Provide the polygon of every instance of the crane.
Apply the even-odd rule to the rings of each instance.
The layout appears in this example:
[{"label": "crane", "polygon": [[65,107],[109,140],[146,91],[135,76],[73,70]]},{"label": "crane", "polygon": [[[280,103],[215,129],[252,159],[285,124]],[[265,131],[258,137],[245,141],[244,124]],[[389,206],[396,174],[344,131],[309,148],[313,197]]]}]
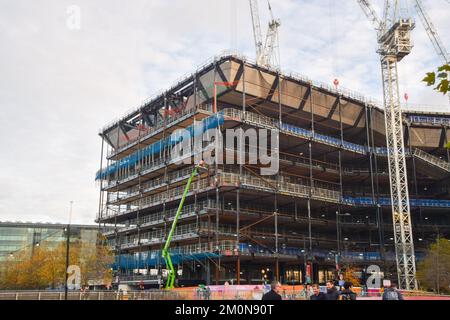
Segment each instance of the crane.
[{"label": "crane", "polygon": [[421,0],[414,0],[414,6],[426,31],[438,55],[441,59],[444,64],[450,63],[450,56],[439,36],[434,25],[431,20]]},{"label": "crane", "polygon": [[184,205],[185,200],[190,189],[191,184],[194,178],[200,170],[208,170],[206,165],[203,160],[200,164],[195,166],[188,180],[186,185],[178,208],[171,227],[169,234],[167,238],[164,246],[162,250],[162,256],[168,269],[168,277],[166,283],[166,289],[170,290],[174,288],[174,286],[176,275],[173,265],[169,250],[172,239],[180,216]]},{"label": "crane", "polygon": [[[450,56],[439,36],[436,29],[429,16],[421,0],[414,0],[414,6],[419,16],[423,26],[427,33],[427,34],[431,41],[436,52],[441,59],[444,64],[450,64]],[[450,92],[448,95],[450,101]]]},{"label": "crane", "polygon": [[266,36],[265,42],[263,44],[263,38],[261,29],[261,25],[259,15],[258,0],[249,0],[251,14],[252,18],[254,38],[256,51],[256,61],[258,65],[266,67],[273,66],[279,68],[279,56],[278,58],[275,50],[278,46],[278,29],[281,25],[280,19],[275,19],[273,13],[272,8],[268,0],[268,6],[270,14],[271,19],[269,22],[268,30]]},{"label": "crane", "polygon": [[411,53],[413,46],[411,39],[411,33],[415,26],[412,18],[401,18],[399,13],[400,7],[399,0],[385,0],[383,20],[379,19],[369,0],[357,0],[363,11],[377,32],[378,52],[381,60],[385,115],[386,137],[388,156],[392,210],[397,271],[400,289],[413,290],[417,289],[415,256],[411,220],[406,161],[401,108],[397,64],[406,56]]}]

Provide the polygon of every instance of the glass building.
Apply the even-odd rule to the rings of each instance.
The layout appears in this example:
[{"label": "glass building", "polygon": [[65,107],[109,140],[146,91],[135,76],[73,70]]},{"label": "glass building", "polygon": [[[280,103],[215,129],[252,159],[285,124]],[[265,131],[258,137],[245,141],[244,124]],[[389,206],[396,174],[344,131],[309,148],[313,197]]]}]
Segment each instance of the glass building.
[{"label": "glass building", "polygon": [[[65,233],[66,224],[37,223],[25,222],[27,223],[15,222],[0,222],[0,273],[6,268],[10,259],[15,258],[19,255],[32,255],[34,249],[42,244],[50,248],[55,247],[66,241],[66,231]],[[98,225],[70,225],[70,240],[72,243],[80,241],[84,243],[96,243],[98,232]]]}]

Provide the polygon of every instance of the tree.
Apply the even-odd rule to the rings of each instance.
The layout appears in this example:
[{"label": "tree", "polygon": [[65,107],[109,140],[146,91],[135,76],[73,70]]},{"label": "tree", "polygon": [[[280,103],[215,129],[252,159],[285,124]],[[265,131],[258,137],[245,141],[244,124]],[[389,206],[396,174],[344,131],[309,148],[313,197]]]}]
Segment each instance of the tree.
[{"label": "tree", "polygon": [[441,293],[443,292],[450,293],[450,241],[443,238],[438,238],[436,243],[432,244],[426,256],[422,262],[418,264],[417,278],[419,281],[422,288],[426,290],[433,291],[437,293]]},{"label": "tree", "polygon": [[433,86],[438,85],[433,89],[445,95],[449,92],[450,92],[450,79],[449,75],[450,69],[450,64],[446,64],[438,68],[437,72],[431,72],[427,73],[427,76],[422,81],[426,82],[428,86]]},{"label": "tree", "polygon": [[[56,288],[64,286],[66,267],[66,245],[63,241],[55,247],[48,246],[43,242],[31,252],[29,250],[18,253],[14,255],[14,260],[8,262],[8,268],[2,275],[0,279],[0,289],[22,290],[29,289],[37,289]],[[81,272],[81,285],[87,285],[89,280],[103,280],[104,285],[111,282],[112,276],[110,268],[113,261],[112,251],[104,244],[98,244],[78,241],[70,244],[70,265],[79,265]]]},{"label": "tree", "polygon": [[349,265],[347,265],[344,269],[343,275],[345,281],[351,282],[354,287],[358,287],[361,286],[361,279],[356,276],[357,271],[356,270],[356,269]]}]

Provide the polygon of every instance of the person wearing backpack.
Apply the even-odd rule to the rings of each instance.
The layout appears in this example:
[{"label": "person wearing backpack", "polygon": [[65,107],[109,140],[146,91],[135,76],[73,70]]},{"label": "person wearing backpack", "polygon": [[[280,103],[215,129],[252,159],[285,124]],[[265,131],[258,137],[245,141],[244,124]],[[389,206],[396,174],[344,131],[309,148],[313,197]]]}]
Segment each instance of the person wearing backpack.
[{"label": "person wearing backpack", "polygon": [[353,286],[351,282],[345,282],[344,285],[344,290],[342,290],[339,294],[339,299],[337,300],[356,300],[356,294],[351,290],[352,286]]},{"label": "person wearing backpack", "polygon": [[391,282],[391,285],[387,287],[384,291],[382,298],[382,300],[404,300],[404,298],[400,291],[397,288],[397,286],[395,282]]}]

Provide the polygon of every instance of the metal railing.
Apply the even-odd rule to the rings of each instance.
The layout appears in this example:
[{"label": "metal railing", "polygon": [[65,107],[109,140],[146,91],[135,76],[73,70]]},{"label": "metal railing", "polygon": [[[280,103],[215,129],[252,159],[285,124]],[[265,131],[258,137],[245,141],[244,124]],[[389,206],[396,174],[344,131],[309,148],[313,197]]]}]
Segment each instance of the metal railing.
[{"label": "metal railing", "polygon": [[447,162],[420,149],[415,149],[414,151],[414,155],[422,160],[427,162],[444,170],[450,172],[450,163]]},{"label": "metal railing", "polygon": [[[200,111],[208,111],[208,106],[202,104],[193,109],[185,110],[167,118],[164,122],[164,120],[160,120],[152,127],[148,127],[144,130],[140,130],[138,136],[132,139],[121,145],[115,149],[111,149],[108,154],[108,158],[115,156],[120,153],[124,151],[133,145],[143,142],[164,129],[172,128],[171,127],[184,119],[188,118]],[[143,135],[140,131],[144,131]]]},{"label": "metal railing", "polygon": [[408,118],[411,123],[426,124],[442,126],[450,126],[450,118],[438,117],[415,116],[414,116],[409,116]]}]

